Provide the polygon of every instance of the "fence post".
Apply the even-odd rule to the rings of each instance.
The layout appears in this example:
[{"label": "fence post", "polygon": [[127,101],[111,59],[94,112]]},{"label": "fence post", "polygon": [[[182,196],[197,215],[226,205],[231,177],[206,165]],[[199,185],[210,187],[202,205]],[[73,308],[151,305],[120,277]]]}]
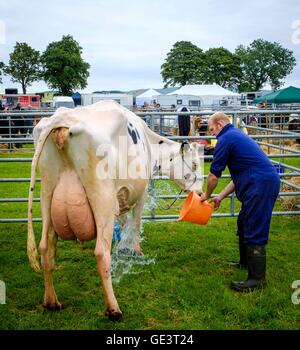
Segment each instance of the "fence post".
[{"label": "fence post", "polygon": [[159,121],[160,119],[159,128],[159,133],[162,137],[163,135],[163,129],[164,123],[163,116],[161,115],[159,115]]},{"label": "fence post", "polygon": [[151,130],[154,131],[154,116],[155,115],[151,114],[151,123],[150,121],[151,126]]},{"label": "fence post", "polygon": [[[9,114],[8,118],[9,124],[9,139],[13,138],[12,137],[12,131],[11,124],[12,120],[11,122],[11,117]],[[11,141],[9,141],[8,146],[8,147],[10,151],[13,150],[13,146]]]}]

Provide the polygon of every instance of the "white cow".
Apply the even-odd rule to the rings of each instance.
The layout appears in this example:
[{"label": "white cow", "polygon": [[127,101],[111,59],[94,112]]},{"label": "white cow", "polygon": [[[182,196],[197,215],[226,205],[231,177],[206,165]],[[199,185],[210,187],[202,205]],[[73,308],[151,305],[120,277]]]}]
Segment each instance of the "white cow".
[{"label": "white cow", "polygon": [[[136,252],[141,254],[139,233],[141,224],[141,215],[147,193],[149,178],[160,169],[160,175],[168,175],[185,190],[195,190],[200,193],[202,189],[202,179],[194,174],[202,175],[200,167],[203,160],[201,151],[196,143],[184,145],[164,138],[151,131],[141,119],[129,110],[112,101],[102,101],[92,105],[73,109],[59,108],[52,117],[42,119],[34,129],[35,151],[32,163],[28,213],[28,236],[27,249],[30,263],[35,270],[39,270],[38,256],[32,224],[32,207],[36,168],[39,162],[41,181],[41,206],[43,226],[39,248],[45,281],[44,307],[54,310],[62,309],[56,295],[53,284],[53,275],[57,236],[66,239],[77,239],[81,241],[96,239],[95,253],[99,275],[102,282],[107,314],[110,320],[120,320],[122,315],[113,291],[111,276],[111,246],[115,216],[124,215],[132,208],[134,227],[136,232],[135,247]],[[182,171],[182,176],[178,175]]]}]

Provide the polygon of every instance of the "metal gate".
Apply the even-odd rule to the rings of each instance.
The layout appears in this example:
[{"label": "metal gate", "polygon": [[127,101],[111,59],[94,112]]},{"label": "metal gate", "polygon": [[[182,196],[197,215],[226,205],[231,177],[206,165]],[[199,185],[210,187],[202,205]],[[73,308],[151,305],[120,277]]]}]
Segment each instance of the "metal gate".
[{"label": "metal gate", "polygon": [[[300,139],[300,134],[294,131],[290,131],[286,130],[287,120],[291,114],[300,114],[298,110],[253,110],[249,111],[225,111],[226,114],[232,116],[233,123],[236,127],[239,121],[240,126],[254,133],[249,136],[256,140],[259,145],[276,150],[280,153],[269,153],[268,156],[278,169],[282,185],[287,185],[294,189],[288,192],[281,191],[278,198],[283,198],[287,196],[300,196],[300,186],[287,181],[288,178],[300,176],[300,168],[286,164],[285,160],[291,158],[300,157],[300,151],[296,149],[292,149],[284,145],[285,141],[290,140]],[[0,124],[0,144],[8,144],[8,151],[13,152],[13,146],[24,143],[29,144],[33,144],[33,140],[31,134],[35,123],[41,118],[45,116],[51,116],[53,112],[42,112],[35,113],[32,111],[28,113],[23,112],[19,113],[1,113],[0,118],[4,116],[6,125]],[[137,112],[135,113],[145,120],[150,128],[162,135],[174,140],[180,141],[184,140],[189,141],[194,141],[202,139],[215,139],[211,136],[175,136],[171,133],[169,120],[175,121],[178,115],[187,115],[187,113],[168,112],[163,111],[159,112]],[[176,198],[178,194],[156,195],[155,190],[155,181],[164,181],[169,179],[166,177],[156,177],[150,181],[149,193],[153,196],[155,200],[171,200]],[[173,221],[177,219],[179,215],[157,215],[157,210],[153,208],[150,215],[146,215],[141,218],[145,221]],[[230,204],[230,208],[229,212],[223,213],[214,213],[212,217],[231,217],[239,215],[235,210],[236,196],[233,194],[229,196]],[[192,121],[192,133],[196,133],[195,126],[195,121],[198,115],[205,121],[211,112],[203,111],[198,111],[187,112]],[[0,170],[7,162],[31,162],[32,158],[14,158],[9,156],[0,158]],[[18,183],[22,182],[29,183],[31,179],[22,177],[14,178],[3,178],[0,171],[0,186],[5,183]],[[26,118],[27,123],[22,132],[17,133],[13,123],[20,117]],[[0,194],[0,208],[3,203],[14,203],[27,202],[28,198],[3,198]],[[273,215],[300,215],[300,206],[296,205],[295,210],[285,211],[274,211]],[[27,218],[8,218],[0,217],[0,223],[22,223],[27,222]],[[246,123],[254,117],[257,121],[256,125],[251,125]],[[41,221],[41,218],[34,218],[35,223]],[[211,159],[213,156],[204,156],[205,159]],[[222,178],[230,178],[230,175],[223,175]],[[39,202],[40,198],[34,198],[34,202]],[[184,199],[187,195],[182,195],[178,197]],[[275,140],[280,144],[270,143]],[[242,126],[241,120],[246,121]]]}]

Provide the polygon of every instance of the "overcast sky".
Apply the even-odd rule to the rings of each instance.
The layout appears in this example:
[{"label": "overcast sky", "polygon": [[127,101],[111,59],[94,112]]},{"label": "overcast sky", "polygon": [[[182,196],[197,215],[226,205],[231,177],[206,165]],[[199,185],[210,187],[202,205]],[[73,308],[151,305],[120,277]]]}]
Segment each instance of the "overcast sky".
[{"label": "overcast sky", "polygon": [[[86,92],[115,89],[126,90],[145,88],[159,88],[163,86],[160,70],[161,65],[175,42],[183,40],[190,41],[204,50],[222,46],[233,52],[239,44],[248,45],[254,40],[260,38],[273,42],[278,42],[284,47],[293,51],[298,63],[291,75],[287,77],[286,83],[300,86],[300,0],[253,0],[249,1],[231,0],[109,0],[52,0],[48,1],[28,0],[0,0],[0,61],[7,62],[16,42],[25,42],[42,53],[50,42],[60,40],[63,35],[71,34],[83,49],[83,57],[91,66]],[[21,93],[21,85],[11,83],[9,77],[4,77],[0,92],[9,87],[18,87]],[[35,92],[49,89],[42,81],[33,85],[27,90]]]}]

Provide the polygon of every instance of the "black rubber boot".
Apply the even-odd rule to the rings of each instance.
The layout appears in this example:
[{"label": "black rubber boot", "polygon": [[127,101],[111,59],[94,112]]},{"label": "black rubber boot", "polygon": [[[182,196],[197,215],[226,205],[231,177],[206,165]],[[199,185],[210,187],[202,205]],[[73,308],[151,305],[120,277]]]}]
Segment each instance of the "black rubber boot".
[{"label": "black rubber boot", "polygon": [[234,267],[241,268],[247,268],[248,265],[247,264],[246,247],[244,243],[243,242],[243,237],[241,236],[239,236],[239,250],[240,258],[239,262],[235,261],[229,262],[229,265]]},{"label": "black rubber boot", "polygon": [[266,285],[266,281],[265,277],[266,273],[266,258],[265,247],[264,245],[260,246],[254,246],[246,245],[246,252],[248,267],[248,276],[247,280],[238,282],[233,280],[230,287],[235,290],[241,292],[246,292],[251,291],[254,289],[263,289]]}]

